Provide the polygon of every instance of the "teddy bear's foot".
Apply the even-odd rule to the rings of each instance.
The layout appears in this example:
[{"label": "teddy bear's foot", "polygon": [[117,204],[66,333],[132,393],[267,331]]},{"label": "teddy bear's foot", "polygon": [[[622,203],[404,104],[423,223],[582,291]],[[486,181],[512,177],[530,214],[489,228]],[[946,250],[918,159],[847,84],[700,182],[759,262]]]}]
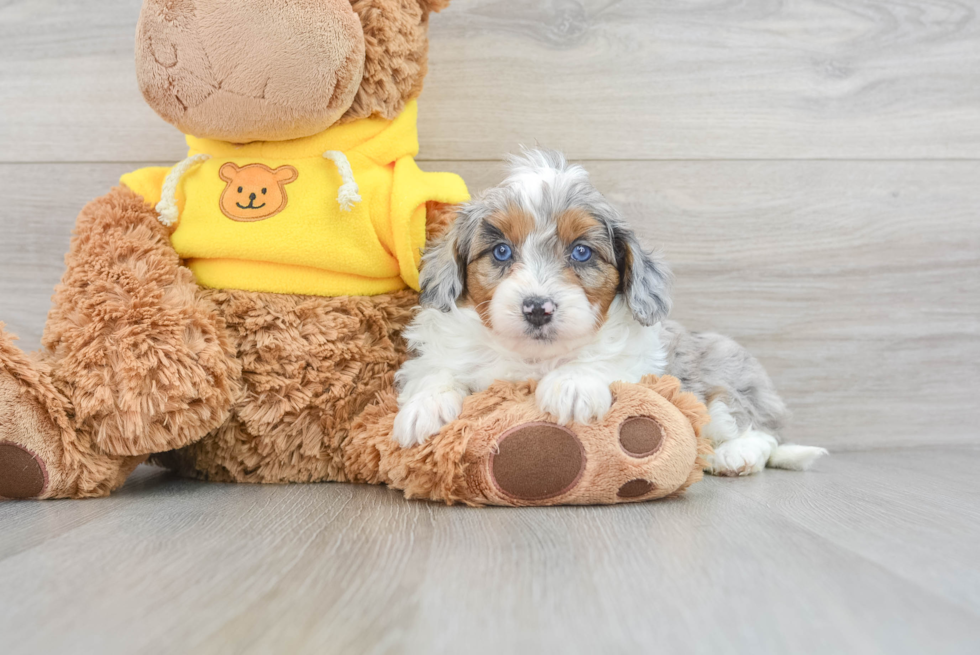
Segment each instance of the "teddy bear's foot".
[{"label": "teddy bear's foot", "polygon": [[[594,424],[562,426],[546,421],[534,421],[514,426],[492,441],[484,462],[469,467],[469,485],[490,505],[608,504],[651,500],[677,493],[701,477],[699,457],[706,451],[696,427],[701,419],[696,401],[682,395],[676,387],[652,379],[639,385],[617,384],[612,386],[615,402],[604,419]],[[667,399],[680,400],[681,407]],[[655,390],[658,386],[668,397]]]},{"label": "teddy bear's foot", "polygon": [[397,403],[393,393],[384,394],[353,424],[345,453],[345,474],[348,481],[388,484],[404,491],[407,497],[473,505],[526,506],[572,504],[609,504],[650,500],[678,493],[702,477],[703,457],[711,451],[706,439],[700,436],[700,428],[709,420],[705,407],[691,394],[681,392],[678,379],[648,377],[638,384],[615,383],[610,387],[615,401],[606,416],[596,423],[561,426],[536,406],[534,382],[514,383],[499,382],[465,400],[461,416],[420,445],[402,449],[391,437]]},{"label": "teddy bear's foot", "polygon": [[41,355],[27,355],[14,346],[13,339],[0,324],[0,499],[55,498],[81,498],[105,496],[113,489],[119,487],[145,456],[112,455],[94,446],[91,439],[78,431],[70,418],[70,405],[65,396],[56,389],[51,380],[51,363]]},{"label": "teddy bear's foot", "polygon": [[56,406],[60,403],[42,379],[18,379],[0,367],[0,500],[103,497],[122,485],[126,478],[146,456],[114,456],[94,448],[69,425],[59,407],[52,409],[43,404],[39,398],[44,398]]},{"label": "teddy bear's foot", "polygon": [[[491,451],[488,468],[489,478],[496,488],[509,497],[526,501],[544,501],[570,493],[581,481],[586,471],[589,459],[586,448],[572,429],[547,422],[536,422],[517,426],[507,431],[499,438],[496,451]],[[629,478],[617,488],[615,497],[624,501],[657,497],[657,485],[648,478],[657,477],[645,469],[658,469],[659,458],[655,458],[665,442],[665,431],[654,416],[629,416],[618,425],[618,444],[622,453],[613,448],[594,454],[600,458],[611,458],[612,467],[627,472],[619,477]],[[672,493],[686,480],[685,476],[672,482],[661,479],[660,492]],[[641,461],[624,460],[624,455]]]},{"label": "teddy bear's foot", "polygon": [[54,446],[60,439],[58,430],[37,401],[27,394],[10,374],[0,371],[0,499],[21,499],[42,497],[51,487],[51,477],[45,459],[51,460],[57,455]]}]

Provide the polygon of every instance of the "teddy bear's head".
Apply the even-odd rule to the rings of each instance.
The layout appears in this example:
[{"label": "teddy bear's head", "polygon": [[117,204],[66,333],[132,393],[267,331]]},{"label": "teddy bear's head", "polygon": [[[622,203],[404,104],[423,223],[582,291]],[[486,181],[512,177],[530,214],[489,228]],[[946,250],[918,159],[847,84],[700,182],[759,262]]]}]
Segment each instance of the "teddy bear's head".
[{"label": "teddy bear's head", "polygon": [[137,75],[143,96],[158,114],[187,134],[238,143],[308,137],[338,123],[373,116],[393,118],[420,92],[427,65],[427,30],[429,13],[446,7],[450,0],[144,0],[136,38]]}]

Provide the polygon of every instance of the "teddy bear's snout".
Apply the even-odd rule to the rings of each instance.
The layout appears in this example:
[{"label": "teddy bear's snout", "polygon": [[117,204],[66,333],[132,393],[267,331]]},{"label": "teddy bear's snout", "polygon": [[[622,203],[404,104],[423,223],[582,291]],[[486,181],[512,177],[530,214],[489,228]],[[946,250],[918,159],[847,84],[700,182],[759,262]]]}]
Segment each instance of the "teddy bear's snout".
[{"label": "teddy bear's snout", "polygon": [[[210,0],[205,11],[197,3],[145,0],[137,34],[136,63],[138,80],[145,99],[163,118],[184,132],[199,137],[239,143],[270,140],[287,140],[310,136],[333,126],[351,106],[362,79],[366,53],[363,27],[349,0],[284,3],[265,0]],[[198,59],[209,62],[206,75],[191,68]]]}]

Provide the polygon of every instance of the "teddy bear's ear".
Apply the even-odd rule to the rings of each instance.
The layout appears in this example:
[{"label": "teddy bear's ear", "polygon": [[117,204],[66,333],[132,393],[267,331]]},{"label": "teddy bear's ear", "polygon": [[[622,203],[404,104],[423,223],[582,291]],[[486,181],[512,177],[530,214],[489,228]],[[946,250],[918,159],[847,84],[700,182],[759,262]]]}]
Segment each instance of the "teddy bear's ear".
[{"label": "teddy bear's ear", "polygon": [[403,110],[406,103],[419,95],[427,69],[428,49],[428,20],[430,12],[439,10],[449,5],[449,0],[351,0],[351,6],[360,19],[364,33],[365,47],[365,60],[363,77],[354,101],[341,121],[345,122],[375,116],[393,119]]},{"label": "teddy bear's ear", "polygon": [[292,166],[284,165],[275,169],[274,174],[276,180],[283,184],[288,184],[294,181],[298,178],[298,170]]},{"label": "teddy bear's ear", "polygon": [[219,170],[219,175],[222,180],[226,182],[232,182],[240,169],[237,165],[231,162],[226,162]]}]

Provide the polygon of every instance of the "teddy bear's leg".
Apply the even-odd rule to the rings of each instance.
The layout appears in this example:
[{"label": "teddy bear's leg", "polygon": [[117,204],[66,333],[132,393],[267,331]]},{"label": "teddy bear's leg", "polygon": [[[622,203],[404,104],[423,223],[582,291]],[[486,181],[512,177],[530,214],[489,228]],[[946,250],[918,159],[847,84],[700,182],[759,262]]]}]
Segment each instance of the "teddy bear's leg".
[{"label": "teddy bear's leg", "polygon": [[383,483],[405,490],[407,496],[479,505],[507,505],[604,504],[649,500],[679,493],[702,476],[703,456],[710,450],[699,429],[708,420],[705,408],[693,395],[682,393],[677,379],[648,377],[640,384],[617,383],[611,388],[616,402],[602,421],[588,425],[559,426],[535,406],[533,384],[499,384],[466,399],[461,417],[421,445],[402,450],[389,436],[397,406],[394,395],[386,395],[364,413],[352,430],[352,442],[347,452],[348,474],[356,481]]},{"label": "teddy bear's leg", "polygon": [[[40,497],[82,497],[103,495],[123,482],[127,473],[151,453],[173,449],[200,439],[225,421],[240,388],[240,370],[221,318],[170,245],[168,229],[159,223],[155,210],[129,189],[118,188],[82,209],[66,261],[67,269],[57,290],[42,340],[45,351],[28,358],[4,336],[0,373],[3,378],[9,410],[0,417],[8,447],[7,466],[0,466],[0,486],[13,475],[28,452],[48,480]],[[22,485],[21,497],[37,486]]]},{"label": "teddy bear's leg", "polygon": [[222,315],[241,362],[243,392],[233,406],[229,420],[205,438],[181,450],[153,457],[153,461],[186,476],[221,481],[272,483],[347,480],[342,462],[352,421],[382,393],[392,388],[394,373],[406,357],[406,344],[399,334],[412,317],[419,295],[407,290],[379,296],[316,297],[227,290],[208,292],[210,299]]}]

